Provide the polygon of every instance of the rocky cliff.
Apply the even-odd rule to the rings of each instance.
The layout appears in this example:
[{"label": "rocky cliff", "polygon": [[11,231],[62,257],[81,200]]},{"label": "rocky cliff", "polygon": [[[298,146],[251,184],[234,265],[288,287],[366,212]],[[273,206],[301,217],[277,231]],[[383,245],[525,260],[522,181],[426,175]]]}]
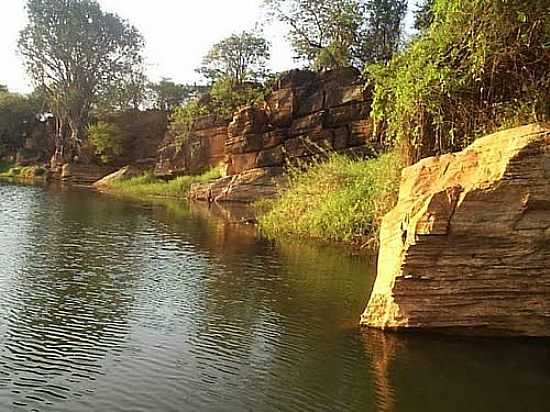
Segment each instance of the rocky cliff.
[{"label": "rocky cliff", "polygon": [[281,76],[266,98],[264,104],[245,108],[234,114],[232,122],[225,122],[211,117],[200,120],[195,126],[188,144],[179,148],[174,137],[168,134],[159,152],[156,174],[160,176],[172,176],[195,173],[215,164],[223,163],[227,177],[211,185],[197,185],[192,189],[191,198],[205,200],[207,196],[219,201],[237,201],[246,202],[274,195],[284,169],[288,164],[302,164],[317,156],[324,156],[331,152],[340,152],[364,156],[370,154],[374,145],[372,123],[369,117],[371,103],[370,93],[366,93],[358,71],[350,68],[320,73],[298,70],[293,70]]},{"label": "rocky cliff", "polygon": [[425,159],[403,172],[398,204],[383,220],[380,238],[381,248],[379,257],[378,276],[367,308],[362,318],[362,324],[385,329],[423,329],[492,335],[550,336],[550,125],[536,124],[499,133],[480,139],[461,153]]},{"label": "rocky cliff", "polygon": [[199,118],[195,122],[192,131],[185,144],[178,142],[176,137],[172,131],[169,129],[159,148],[157,161],[155,167],[155,175],[164,178],[172,178],[181,175],[191,175],[200,173],[225,161],[225,142],[227,138],[227,131],[230,120],[220,118],[214,115],[210,115]]}]

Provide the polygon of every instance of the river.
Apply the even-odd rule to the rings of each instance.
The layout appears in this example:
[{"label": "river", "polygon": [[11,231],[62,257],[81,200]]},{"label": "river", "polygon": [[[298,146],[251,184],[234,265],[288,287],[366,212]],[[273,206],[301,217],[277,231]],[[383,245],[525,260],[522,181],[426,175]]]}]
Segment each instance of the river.
[{"label": "river", "polygon": [[202,205],[138,203],[114,199],[90,192],[0,183],[0,411],[383,411],[550,411],[550,345],[544,341],[521,341],[385,334],[357,327],[375,277],[371,258],[351,255],[345,250],[295,241],[271,242],[261,239],[250,226],[238,225],[220,209],[210,210]]}]

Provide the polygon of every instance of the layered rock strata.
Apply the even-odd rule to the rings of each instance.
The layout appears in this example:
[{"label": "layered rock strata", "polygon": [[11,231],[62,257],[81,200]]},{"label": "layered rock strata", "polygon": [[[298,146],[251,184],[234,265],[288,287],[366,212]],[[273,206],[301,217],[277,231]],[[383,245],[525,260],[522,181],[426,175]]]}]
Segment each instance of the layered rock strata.
[{"label": "layered rock strata", "polygon": [[468,334],[534,336],[550,336],[550,125],[536,124],[498,133],[478,140],[463,152],[426,159],[403,171],[398,204],[383,220],[380,237],[381,245],[377,277],[372,295],[361,321],[363,325],[396,330],[429,329]]},{"label": "layered rock strata", "polygon": [[[231,185],[223,190],[225,195],[215,197],[220,201],[250,201],[277,193],[276,187],[272,184],[270,189],[266,189],[266,181],[275,182],[272,177],[274,170],[281,174],[288,165],[303,165],[316,158],[337,152],[363,157],[371,154],[376,143],[373,138],[373,124],[369,117],[371,104],[370,93],[365,92],[359,72],[354,69],[342,69],[321,73],[297,70],[290,71],[281,77],[266,98],[263,105],[245,108],[235,113],[232,121],[227,125],[209,126],[197,140],[196,146],[215,147],[215,156],[201,157],[194,156],[189,150],[176,151],[173,137],[169,135],[160,152],[156,175],[174,175],[191,173],[220,160],[228,178],[213,185],[197,185],[190,194],[193,199],[203,198],[206,191],[217,191],[224,182]],[[257,176],[259,181],[251,185],[250,176]],[[245,182],[245,188],[238,189],[239,181]],[[188,163],[196,157],[196,167]],[[258,187],[259,191],[254,197],[254,187]],[[236,195],[242,191],[246,192],[246,196]],[[244,173],[243,179],[234,178]]]},{"label": "layered rock strata", "polygon": [[169,130],[159,148],[157,161],[154,172],[156,176],[164,178],[171,178],[184,175],[198,174],[225,161],[225,142],[227,138],[227,129],[230,121],[226,119],[221,119],[214,115],[200,117],[195,123],[193,129],[186,142],[178,142],[177,138],[171,130]]}]

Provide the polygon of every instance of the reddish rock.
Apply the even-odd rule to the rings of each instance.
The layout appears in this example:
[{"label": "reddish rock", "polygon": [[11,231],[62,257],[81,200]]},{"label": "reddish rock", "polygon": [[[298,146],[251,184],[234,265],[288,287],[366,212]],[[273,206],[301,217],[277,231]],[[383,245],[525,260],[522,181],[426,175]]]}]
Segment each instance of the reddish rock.
[{"label": "reddish rock", "polygon": [[550,125],[536,124],[498,133],[478,140],[463,152],[425,159],[403,171],[398,204],[383,220],[380,236],[380,250],[377,279],[367,308],[362,318],[362,324],[385,329],[404,330],[424,329],[469,334],[529,336],[550,336]]},{"label": "reddish rock", "polygon": [[283,166],[285,159],[285,154],[283,145],[280,145],[274,148],[265,150],[259,152],[256,159],[256,167],[259,168],[279,166]]},{"label": "reddish rock", "polygon": [[280,185],[284,184],[285,180],[282,176],[283,172],[283,168],[259,168],[247,170],[239,175],[220,179],[214,182],[192,185],[189,195],[190,200],[224,202],[228,202],[251,203],[263,199],[271,198],[277,195]]},{"label": "reddish rock", "polygon": [[214,116],[209,116],[198,119],[186,145],[179,147],[169,133],[160,148],[156,171],[156,175],[168,177],[196,173],[222,161],[227,174],[233,176],[251,169],[285,165],[289,163],[306,161],[312,157],[324,156],[333,151],[360,156],[370,152],[373,128],[369,119],[370,103],[364,93],[360,74],[357,70],[349,68],[317,73],[298,70],[290,71],[281,76],[267,96],[263,108],[248,107],[236,112],[230,125]]},{"label": "reddish rock", "polygon": [[373,120],[369,118],[364,120],[355,121],[350,124],[350,136],[348,142],[348,146],[352,147],[355,146],[365,145],[372,142],[374,133],[374,125]]},{"label": "reddish rock", "polygon": [[294,117],[295,109],[297,105],[296,100],[296,94],[294,89],[282,89],[271,92],[266,98],[265,109],[268,118],[268,122],[271,126],[283,128],[289,127]]},{"label": "reddish rock", "polygon": [[295,136],[302,135],[313,130],[318,129],[324,128],[324,121],[326,113],[322,111],[294,120],[288,132],[289,137],[293,137]]},{"label": "reddish rock", "polygon": [[257,151],[252,153],[238,154],[231,155],[227,161],[227,175],[236,175],[243,172],[247,170],[256,168],[256,160],[258,155]]},{"label": "reddish rock", "polygon": [[254,107],[249,107],[242,109],[234,115],[232,122],[229,124],[228,131],[230,137],[234,137],[252,134],[259,134],[267,131],[268,118],[265,110]]}]

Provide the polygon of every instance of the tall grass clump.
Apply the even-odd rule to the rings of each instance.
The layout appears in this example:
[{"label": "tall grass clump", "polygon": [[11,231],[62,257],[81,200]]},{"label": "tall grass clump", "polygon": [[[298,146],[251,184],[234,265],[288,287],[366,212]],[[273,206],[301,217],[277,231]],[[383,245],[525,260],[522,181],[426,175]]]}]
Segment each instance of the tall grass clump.
[{"label": "tall grass clump", "polygon": [[375,159],[367,160],[356,160],[337,154],[331,156],[327,161],[318,163],[305,171],[292,171],[289,176],[289,187],[280,197],[262,207],[267,210],[260,218],[260,227],[263,233],[272,238],[288,236],[354,243],[364,246],[371,243],[376,239],[381,219],[396,203],[400,174],[400,157],[394,153],[387,153]]},{"label": "tall grass clump", "polygon": [[196,183],[205,183],[218,178],[221,176],[219,168],[214,168],[202,174],[195,176],[181,176],[169,181],[165,181],[157,178],[150,173],[129,179],[113,181],[106,191],[128,196],[145,198],[149,197],[168,198],[186,198],[192,185]]}]

